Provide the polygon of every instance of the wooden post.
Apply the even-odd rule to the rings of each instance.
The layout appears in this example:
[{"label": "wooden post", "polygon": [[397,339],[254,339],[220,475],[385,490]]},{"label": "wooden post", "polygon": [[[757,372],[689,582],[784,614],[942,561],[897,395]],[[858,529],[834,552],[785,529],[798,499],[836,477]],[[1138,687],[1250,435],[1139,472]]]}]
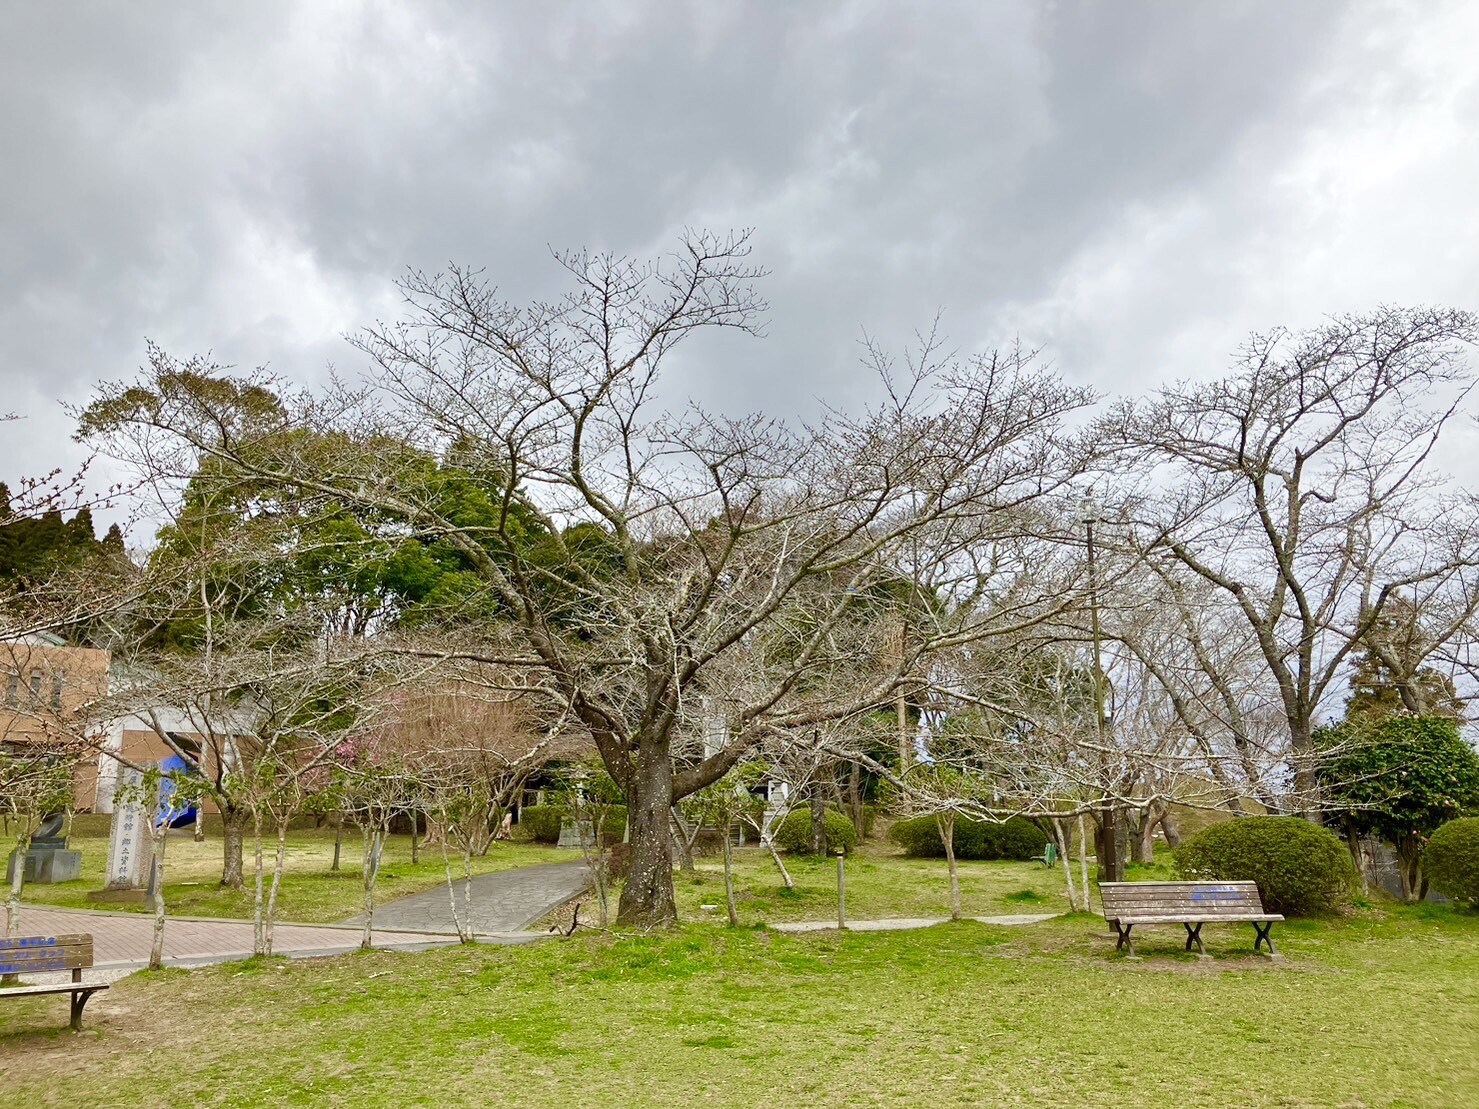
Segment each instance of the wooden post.
[{"label": "wooden post", "polygon": [[838,917],[838,929],[845,929],[846,925],[845,902],[845,856],[843,851],[839,850],[837,854]]}]

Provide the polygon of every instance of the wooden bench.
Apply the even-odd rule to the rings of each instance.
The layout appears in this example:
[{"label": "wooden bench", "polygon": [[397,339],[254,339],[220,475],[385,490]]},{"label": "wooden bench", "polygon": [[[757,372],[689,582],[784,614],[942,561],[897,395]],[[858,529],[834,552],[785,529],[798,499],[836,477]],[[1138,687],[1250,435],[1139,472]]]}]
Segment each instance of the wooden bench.
[{"label": "wooden bench", "polygon": [[1273,923],[1284,920],[1283,915],[1265,913],[1256,884],[1251,881],[1223,882],[1135,882],[1101,883],[1099,887],[1106,920],[1118,934],[1117,950],[1127,949],[1129,957],[1136,958],[1130,932],[1135,925],[1181,923],[1187,930],[1185,950],[1190,951],[1195,943],[1199,957],[1207,957],[1200,935],[1203,925],[1210,922],[1249,922],[1255,927],[1255,953],[1266,943],[1269,956],[1278,957],[1269,933]]},{"label": "wooden bench", "polygon": [[93,944],[91,934],[67,934],[54,936],[37,936],[0,939],[0,974],[31,974],[70,970],[72,982],[54,985],[33,985],[8,988],[0,987],[0,999],[49,994],[71,994],[71,1029],[80,1032],[83,1009],[92,994],[109,989],[106,983],[81,983],[82,969],[93,966]]}]

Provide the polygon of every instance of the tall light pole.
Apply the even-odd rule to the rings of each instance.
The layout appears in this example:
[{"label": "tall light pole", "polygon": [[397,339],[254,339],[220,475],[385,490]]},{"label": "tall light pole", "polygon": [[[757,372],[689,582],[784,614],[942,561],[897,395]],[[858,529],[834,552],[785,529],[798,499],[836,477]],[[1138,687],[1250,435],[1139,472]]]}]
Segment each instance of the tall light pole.
[{"label": "tall light pole", "polygon": [[[1093,495],[1086,495],[1081,502],[1081,516],[1086,528],[1087,562],[1093,657],[1093,691],[1095,734],[1106,786],[1108,786],[1108,763],[1105,744],[1105,680],[1102,661],[1102,638],[1097,593],[1096,555],[1094,525],[1100,518],[1100,507]],[[1124,876],[1119,850],[1117,814],[1107,788],[1101,811],[1101,844],[1099,867],[1101,881],[1122,881]]]}]

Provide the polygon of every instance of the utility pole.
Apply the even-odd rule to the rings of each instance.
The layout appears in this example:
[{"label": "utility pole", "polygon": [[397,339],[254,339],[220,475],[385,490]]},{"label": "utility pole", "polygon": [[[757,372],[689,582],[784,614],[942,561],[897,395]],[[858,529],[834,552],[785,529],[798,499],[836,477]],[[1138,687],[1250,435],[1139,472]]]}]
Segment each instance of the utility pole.
[{"label": "utility pole", "polygon": [[[1083,514],[1086,527],[1087,557],[1093,656],[1095,735],[1108,787],[1108,764],[1105,743],[1105,697],[1101,645],[1102,638],[1097,593],[1096,555],[1094,525],[1098,516],[1098,507],[1092,497],[1085,497]],[[1101,811],[1101,846],[1098,870],[1100,881],[1122,881],[1124,877],[1123,861],[1120,857],[1118,838],[1118,815],[1106,787],[1106,795]]]}]

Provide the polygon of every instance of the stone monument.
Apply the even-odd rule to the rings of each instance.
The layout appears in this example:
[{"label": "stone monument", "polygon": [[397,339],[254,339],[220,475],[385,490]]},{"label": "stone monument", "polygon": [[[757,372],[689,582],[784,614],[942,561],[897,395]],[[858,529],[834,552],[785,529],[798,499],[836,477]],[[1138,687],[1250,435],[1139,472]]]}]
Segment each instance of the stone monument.
[{"label": "stone monument", "polygon": [[146,805],[142,790],[144,771],[136,767],[121,767],[110,833],[105,888],[87,895],[93,900],[118,901],[144,900],[148,892],[146,887],[150,858],[146,820],[154,818],[156,805]]},{"label": "stone monument", "polygon": [[[65,816],[59,812],[47,816],[33,835],[23,860],[23,879],[25,883],[50,884],[75,880],[81,877],[81,851],[68,849],[62,831]],[[13,851],[10,856],[6,876],[7,883],[12,882],[19,852]]]}]

